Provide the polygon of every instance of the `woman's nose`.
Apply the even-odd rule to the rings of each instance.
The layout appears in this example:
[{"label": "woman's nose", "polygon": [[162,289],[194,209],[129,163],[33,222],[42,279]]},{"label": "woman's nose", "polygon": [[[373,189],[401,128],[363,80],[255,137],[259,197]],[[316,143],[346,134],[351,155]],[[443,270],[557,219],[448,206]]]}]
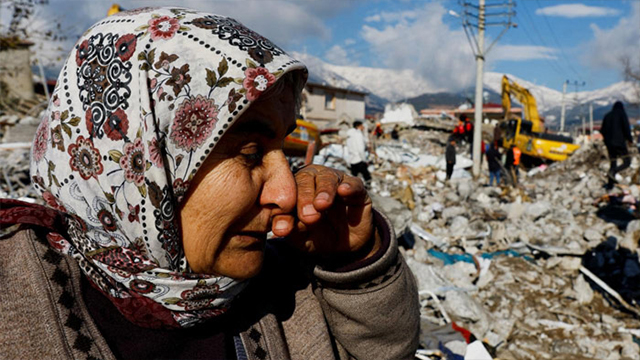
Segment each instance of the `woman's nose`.
[{"label": "woman's nose", "polygon": [[282,151],[275,151],[271,154],[272,158],[267,161],[266,176],[264,185],[260,200],[261,205],[273,207],[273,215],[284,214],[292,212],[296,206],[297,196],[297,190],[295,180],[290,168],[287,160]]}]

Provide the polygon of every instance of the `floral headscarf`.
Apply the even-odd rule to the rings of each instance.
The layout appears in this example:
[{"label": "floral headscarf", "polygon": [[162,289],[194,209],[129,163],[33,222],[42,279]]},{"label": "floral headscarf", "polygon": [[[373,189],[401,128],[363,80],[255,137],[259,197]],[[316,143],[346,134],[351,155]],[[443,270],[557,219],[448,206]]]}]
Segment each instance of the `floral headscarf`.
[{"label": "floral headscarf", "polygon": [[187,327],[224,312],[246,284],[224,277],[191,273],[183,252],[177,209],[195,174],[224,133],[245,110],[284,74],[295,70],[294,78],[301,83],[306,80],[306,68],[268,40],[230,18],[178,8],[146,8],[116,14],[95,24],[81,37],[64,66],[32,147],[31,172],[34,185],[49,206],[68,214],[68,236],[48,235],[49,242],[60,251],[73,256],[92,283],[108,296],[125,317],[138,325],[155,328]]}]

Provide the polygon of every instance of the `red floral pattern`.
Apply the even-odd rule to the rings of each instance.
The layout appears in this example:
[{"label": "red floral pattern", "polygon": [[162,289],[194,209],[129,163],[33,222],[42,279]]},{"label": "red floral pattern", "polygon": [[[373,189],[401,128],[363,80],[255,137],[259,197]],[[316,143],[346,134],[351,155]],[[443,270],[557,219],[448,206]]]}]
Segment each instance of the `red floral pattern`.
[{"label": "red floral pattern", "polygon": [[149,155],[149,159],[151,163],[155,166],[159,168],[163,168],[164,165],[162,151],[159,145],[157,138],[153,138],[149,143],[148,141]]},{"label": "red floral pattern", "polygon": [[185,308],[185,310],[201,310],[206,309],[211,306],[212,303],[216,298],[219,293],[219,287],[217,284],[197,286],[192,289],[183,291],[181,295],[181,300],[176,304]]},{"label": "red floral pattern", "polygon": [[131,297],[125,297],[121,298],[109,297],[123,316],[136,325],[148,328],[157,329],[164,329],[179,328],[180,326],[174,319],[171,310],[152,300],[134,292],[130,292]]},{"label": "red floral pattern", "polygon": [[193,151],[203,144],[206,139],[210,136],[217,121],[218,110],[213,99],[208,99],[199,94],[195,99],[187,99],[181,104],[176,113],[171,130],[170,139],[174,142],[177,147],[186,151]]},{"label": "red floral pattern", "polygon": [[37,162],[41,161],[45,154],[47,149],[47,145],[49,137],[49,124],[48,117],[44,116],[36,132],[32,151],[33,159]]},{"label": "red floral pattern", "polygon": [[116,54],[122,61],[126,61],[130,59],[133,54],[135,50],[137,39],[135,35],[131,34],[127,34],[120,37],[116,43]]},{"label": "red floral pattern", "polygon": [[81,66],[88,56],[89,44],[89,40],[85,40],[77,47],[76,52],[76,63],[78,67]]},{"label": "red floral pattern", "polygon": [[66,209],[61,205],[59,203],[55,196],[50,192],[46,191],[42,193],[42,196],[46,204],[52,208],[58,210],[62,212],[66,212]]},{"label": "red floral pattern", "polygon": [[106,231],[113,231],[117,230],[117,226],[115,218],[109,211],[105,209],[101,209],[98,213],[97,215],[100,222],[103,226]]},{"label": "red floral pattern", "polygon": [[86,180],[92,177],[96,178],[102,173],[104,168],[102,164],[100,152],[93,146],[93,142],[89,139],[85,139],[83,136],[79,136],[75,144],[71,144],[68,149],[68,152],[71,157],[69,163],[73,171],[79,172],[82,178]]},{"label": "red floral pattern", "polygon": [[148,23],[151,35],[151,39],[155,41],[158,40],[166,40],[171,39],[180,27],[179,21],[177,19],[166,16],[162,16],[160,17],[152,18]]},{"label": "red floral pattern", "polygon": [[156,265],[130,249],[123,247],[114,247],[116,248],[106,249],[102,251],[97,251],[95,254],[91,255],[92,258],[106,265],[112,266],[115,268],[121,269],[129,273],[139,273],[155,267]]},{"label": "red floral pattern", "polygon": [[122,109],[118,109],[110,115],[108,119],[105,123],[103,127],[104,131],[108,138],[115,141],[123,139],[126,135],[129,128],[129,121],[127,115]]},{"label": "red floral pattern", "polygon": [[144,178],[146,165],[144,155],[144,146],[141,138],[136,138],[133,143],[127,143],[124,147],[124,155],[120,158],[119,163],[125,174],[125,181],[134,183],[136,186],[140,186],[144,185]]},{"label": "red floral pattern", "polygon": [[245,72],[245,78],[243,81],[243,86],[246,90],[246,96],[249,101],[254,101],[276,81],[275,76],[269,72],[266,68],[259,67],[257,68],[247,68]]},{"label": "red floral pattern", "polygon": [[[34,186],[43,196],[48,207],[12,207],[0,199],[0,226],[8,221],[50,226],[64,230],[50,232],[47,237],[52,249],[76,256],[81,269],[112,301],[129,320],[141,326],[156,328],[172,328],[193,326],[224,312],[246,284],[223,276],[189,273],[178,225],[178,208],[190,186],[189,181],[217,142],[220,134],[237,120],[239,110],[246,108],[272,86],[281,74],[303,67],[266,39],[228,18],[178,9],[163,8],[144,15],[130,16],[123,12],[119,18],[102,22],[85,33],[66,62],[46,113],[47,118],[34,142],[31,165]],[[138,48],[138,39],[144,39],[144,50]],[[205,48],[210,49],[205,56],[199,56]]]},{"label": "red floral pattern", "polygon": [[175,196],[178,203],[182,202],[183,199],[190,185],[190,181],[184,181],[183,179],[179,178],[174,181],[173,185],[174,195]]}]

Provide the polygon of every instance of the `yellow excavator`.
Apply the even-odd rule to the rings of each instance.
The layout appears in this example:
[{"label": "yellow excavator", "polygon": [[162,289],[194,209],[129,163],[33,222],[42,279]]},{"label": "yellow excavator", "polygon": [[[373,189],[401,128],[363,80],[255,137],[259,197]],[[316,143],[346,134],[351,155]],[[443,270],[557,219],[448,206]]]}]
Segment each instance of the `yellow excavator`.
[{"label": "yellow excavator", "polygon": [[[574,144],[571,137],[547,133],[540,119],[535,99],[527,89],[520,86],[505,75],[502,79],[502,107],[506,118],[499,125],[502,131],[502,146],[508,149],[513,145],[519,148],[525,155],[542,160],[563,161],[581,146]],[[510,114],[511,106],[511,95],[523,105],[524,117],[520,118]]]}]

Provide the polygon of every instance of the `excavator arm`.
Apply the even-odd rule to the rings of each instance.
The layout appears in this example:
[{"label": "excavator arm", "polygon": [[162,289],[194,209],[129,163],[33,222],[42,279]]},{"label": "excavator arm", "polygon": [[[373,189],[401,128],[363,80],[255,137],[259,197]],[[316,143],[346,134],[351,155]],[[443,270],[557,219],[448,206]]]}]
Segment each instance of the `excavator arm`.
[{"label": "excavator arm", "polygon": [[506,75],[502,77],[502,105],[506,121],[508,118],[511,107],[511,96],[512,96],[523,105],[524,115],[524,120],[530,121],[532,124],[532,132],[542,132],[543,130],[538,111],[535,99],[528,90],[522,87],[515,82],[508,79]]}]

